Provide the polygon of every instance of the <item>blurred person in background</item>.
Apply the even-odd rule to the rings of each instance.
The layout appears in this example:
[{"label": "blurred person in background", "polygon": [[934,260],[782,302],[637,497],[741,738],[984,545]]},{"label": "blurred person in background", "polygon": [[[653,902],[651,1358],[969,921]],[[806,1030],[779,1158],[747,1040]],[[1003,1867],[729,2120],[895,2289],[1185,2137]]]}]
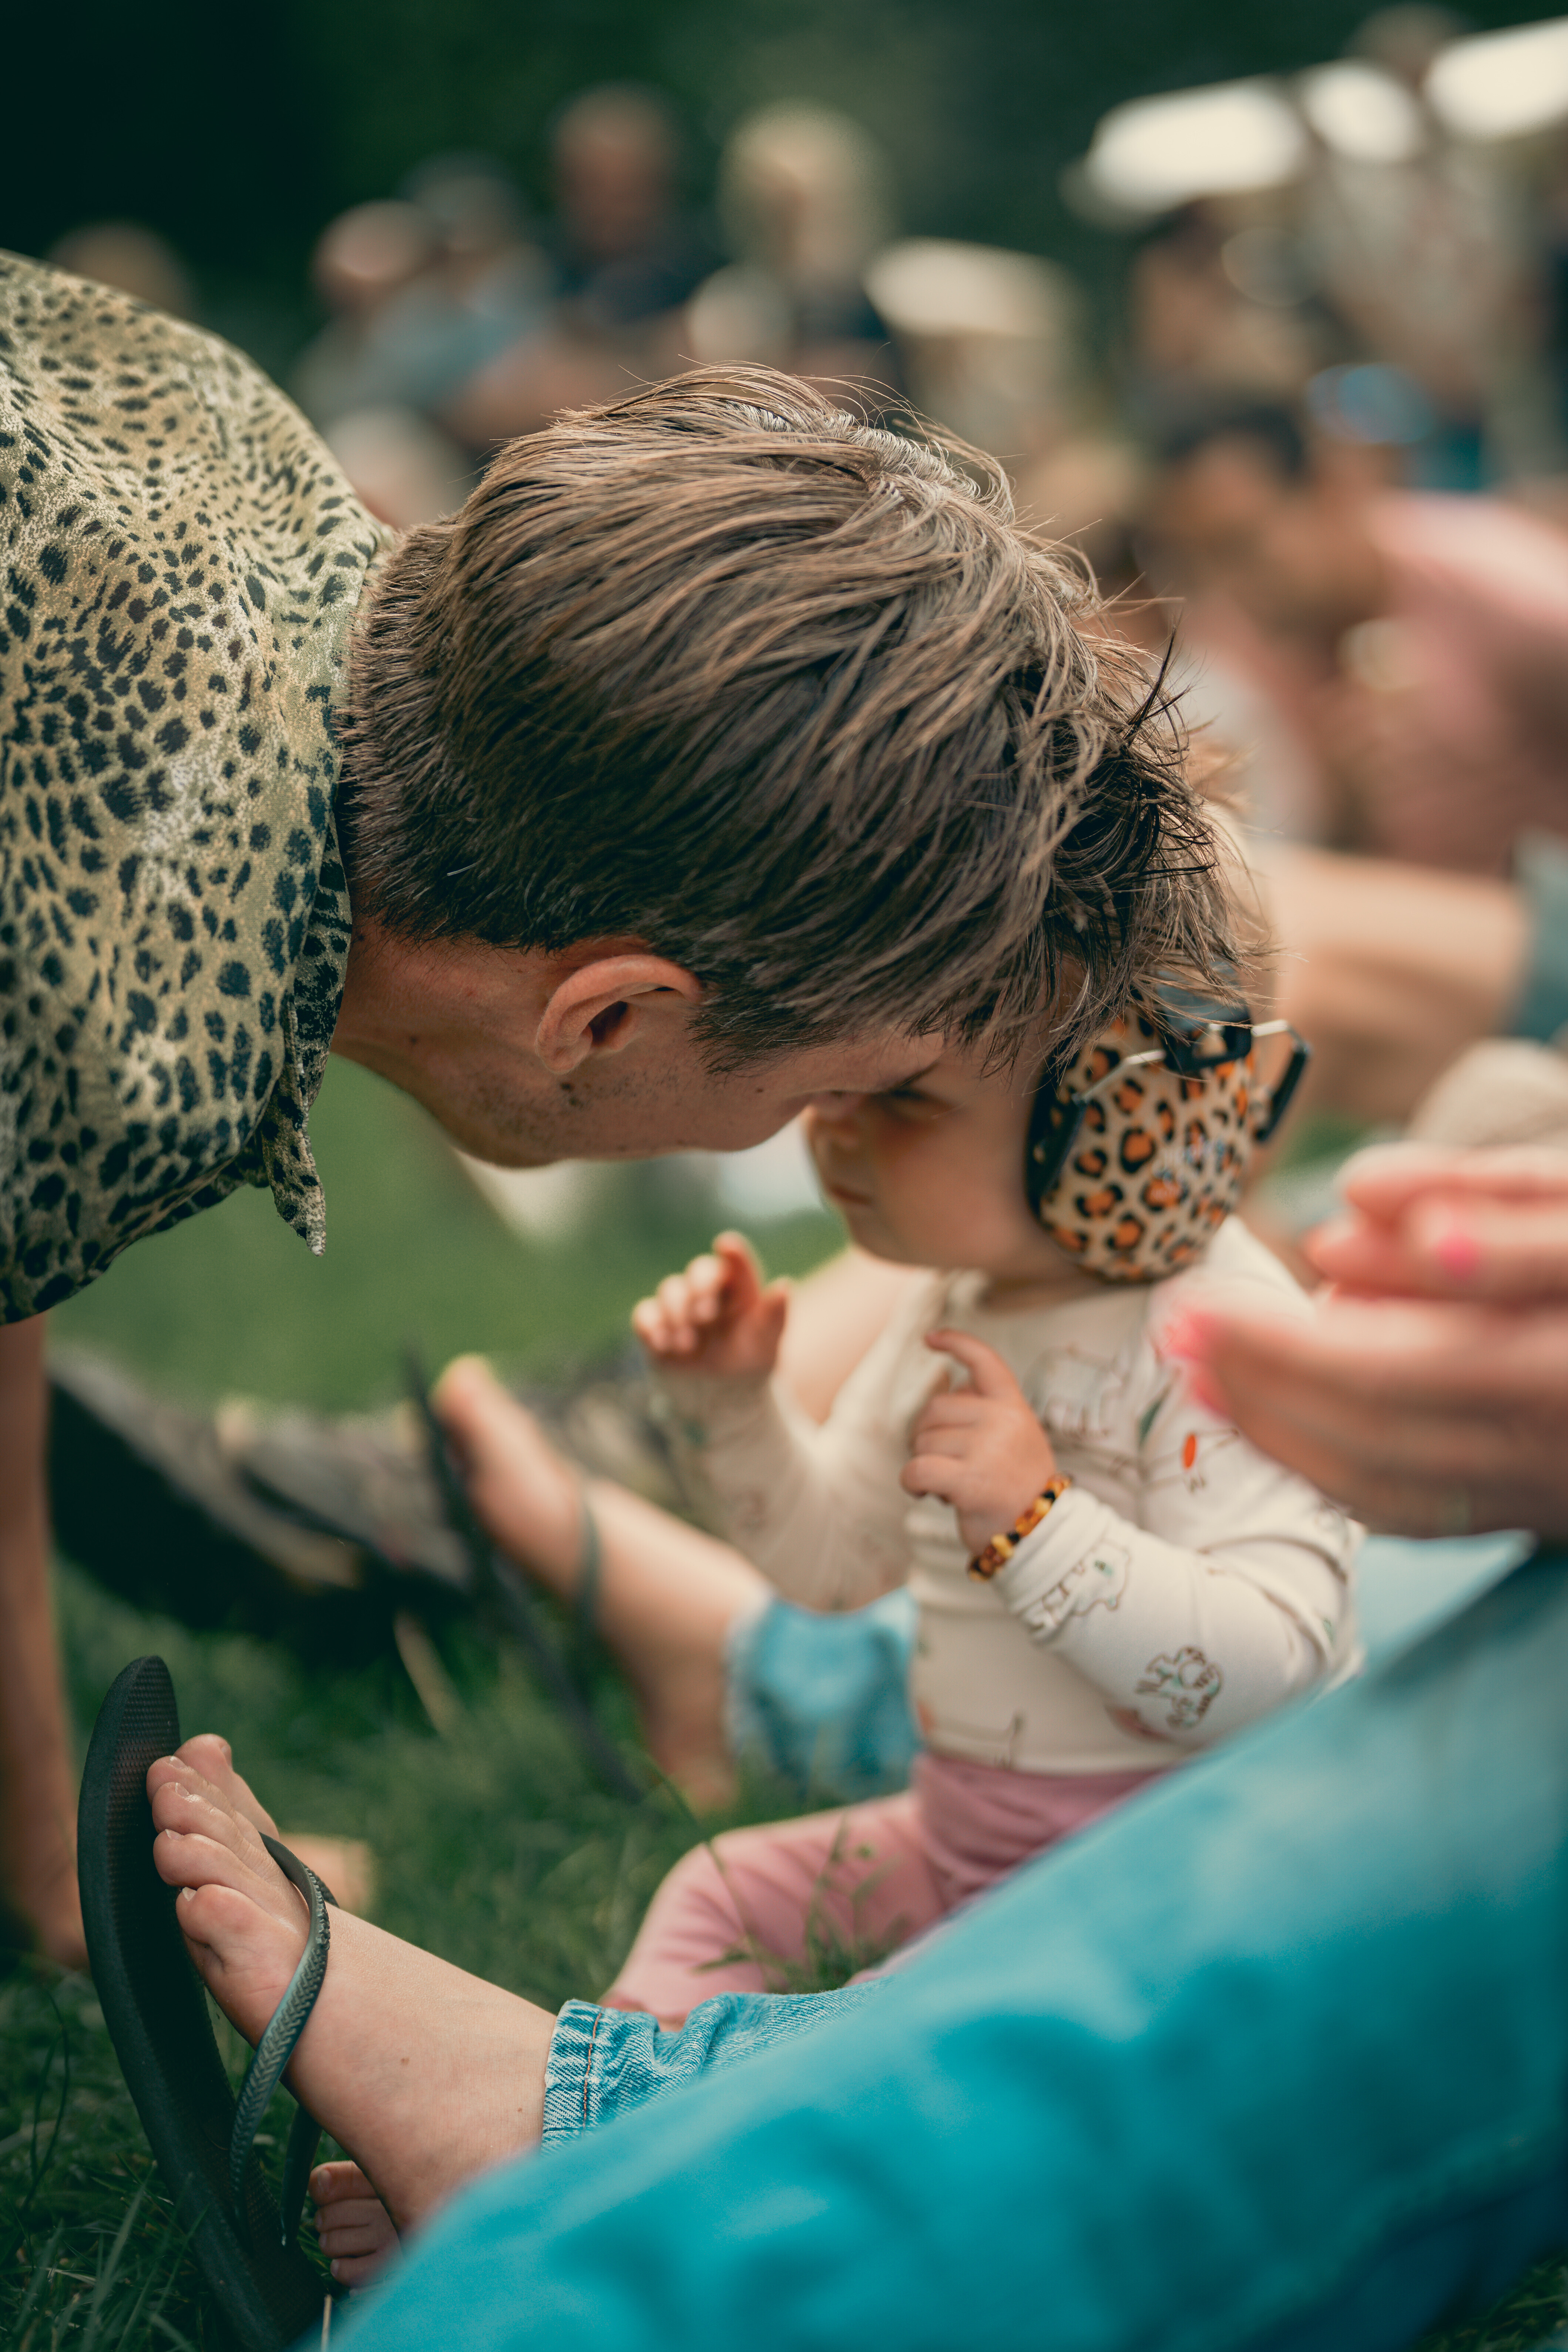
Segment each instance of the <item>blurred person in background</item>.
[{"label": "blurred person in background", "polygon": [[711,266],[716,255],[711,235],[680,200],[681,141],[673,109],[661,93],[632,84],[612,84],[584,91],[567,104],[556,120],[551,146],[556,211],[544,234],[555,274],[555,298],[581,323],[602,331],[635,326],[679,310]]},{"label": "blurred person in background", "polygon": [[397,341],[395,305],[435,267],[440,245],[436,224],[420,207],[405,200],[379,200],[355,205],[331,220],[318,240],[310,266],[313,288],[331,316],[296,363],[290,387],[303,412],[320,426],[353,409],[402,402],[407,394]]},{"label": "blurred person in background", "polygon": [[683,326],[693,355],[716,362],[763,361],[823,384],[848,380],[896,391],[900,373],[886,325],[867,289],[866,267],[886,240],[891,215],[887,163],[873,138],[850,117],[821,106],[784,104],[765,108],[739,123],[725,144],[719,176],[721,218],[734,260],[707,278],[689,302]]},{"label": "blurred person in background", "polygon": [[191,320],[197,314],[195,291],[187,268],[172,244],[159,233],[138,222],[114,220],[85,224],[58,240],[46,257],[59,270],[117,289],[174,318]]},{"label": "blurred person in background", "polygon": [[1135,256],[1128,277],[1126,341],[1131,410],[1134,418],[1184,394],[1205,390],[1289,400],[1331,353],[1322,320],[1307,299],[1309,290],[1287,200],[1270,190],[1256,196],[1194,198],[1150,229]]},{"label": "blurred person in background", "polygon": [[551,152],[555,213],[539,230],[548,301],[488,362],[476,368],[442,404],[442,420],[476,453],[538,425],[562,407],[615,397],[637,380],[670,373],[686,362],[679,325],[682,307],[719,258],[706,225],[682,203],[679,187],[680,138],[672,108],[659,92],[633,84],[609,84],[579,93],[555,119]]},{"label": "blurred person in background", "polygon": [[1532,829],[1568,836],[1568,540],[1545,523],[1497,501],[1413,493],[1393,487],[1381,452],[1347,439],[1308,438],[1287,408],[1218,401],[1169,418],[1145,513],[1152,565],[1162,587],[1184,596],[1184,637],[1194,654],[1211,648],[1271,703],[1310,764],[1318,806],[1311,830],[1324,844],[1473,875],[1505,875]]},{"label": "blurred person in background", "polygon": [[1317,137],[1304,192],[1300,243],[1304,265],[1346,340],[1341,358],[1373,358],[1402,370],[1429,405],[1426,426],[1414,450],[1415,479],[1424,488],[1471,493],[1492,482],[1562,466],[1565,447],[1552,421],[1542,356],[1544,286],[1524,187],[1494,146],[1454,138],[1425,98],[1425,79],[1445,46],[1467,27],[1447,8],[1415,5],[1382,9],[1365,21],[1350,47],[1368,77],[1362,88],[1381,111],[1363,139]]},{"label": "blurred person in background", "polygon": [[349,414],[400,407],[430,416],[478,370],[521,334],[542,328],[549,317],[551,280],[545,258],[527,236],[518,192],[500,166],[481,154],[433,157],[410,173],[399,198],[357,205],[331,223],[317,245],[311,266],[313,284],[333,315],[297,363],[291,387],[310,420],[324,429]]}]

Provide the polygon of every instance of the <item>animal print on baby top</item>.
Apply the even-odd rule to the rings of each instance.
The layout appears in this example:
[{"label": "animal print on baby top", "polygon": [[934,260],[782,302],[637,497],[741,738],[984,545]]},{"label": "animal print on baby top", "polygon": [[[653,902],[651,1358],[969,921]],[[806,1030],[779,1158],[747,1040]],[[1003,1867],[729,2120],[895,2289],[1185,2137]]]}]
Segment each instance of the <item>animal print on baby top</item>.
[{"label": "animal print on baby top", "polygon": [[339,764],[330,717],[353,614],[373,560],[387,542],[291,404],[253,365],[220,341],[108,289],[0,254],[0,1321],[22,1319],[95,1279],[127,1244],[217,1202],[243,1181],[271,1187],[281,1214],[317,1249],[324,1233],[321,1192],[305,1130],[341,1002],[349,939],[349,908],[331,815]]}]

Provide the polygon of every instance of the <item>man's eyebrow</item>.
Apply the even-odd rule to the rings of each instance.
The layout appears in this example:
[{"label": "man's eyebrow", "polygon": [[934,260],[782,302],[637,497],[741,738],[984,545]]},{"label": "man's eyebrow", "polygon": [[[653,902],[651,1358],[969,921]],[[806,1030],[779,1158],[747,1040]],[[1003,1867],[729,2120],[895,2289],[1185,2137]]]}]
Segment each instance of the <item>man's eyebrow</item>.
[{"label": "man's eyebrow", "polygon": [[888,1093],[901,1090],[913,1086],[937,1067],[942,1056],[938,1055],[907,1076],[890,1079],[871,1090],[878,1093]]}]

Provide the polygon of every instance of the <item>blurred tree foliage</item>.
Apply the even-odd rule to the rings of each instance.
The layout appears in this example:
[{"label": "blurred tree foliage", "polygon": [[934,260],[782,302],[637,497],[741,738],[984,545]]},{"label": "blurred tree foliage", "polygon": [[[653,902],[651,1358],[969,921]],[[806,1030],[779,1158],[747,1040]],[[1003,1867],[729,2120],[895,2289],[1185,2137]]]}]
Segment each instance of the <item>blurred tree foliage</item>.
[{"label": "blurred tree foliage", "polygon": [[[485,148],[509,160],[541,205],[550,116],[574,89],[604,79],[640,79],[668,89],[685,110],[699,189],[727,126],[743,108],[773,97],[810,97],[847,107],[883,138],[895,162],[904,226],[1032,247],[1068,260],[1092,280],[1113,266],[1117,246],[1071,219],[1058,195],[1058,178],[1107,105],[1133,95],[1246,73],[1292,70],[1337,54],[1367,10],[1363,0],[1307,0],[1262,9],[1252,0],[1105,0],[1091,9],[1067,0],[272,0],[267,8],[227,11],[188,0],[128,8],[122,0],[75,0],[68,11],[30,6],[8,13],[5,43],[6,134],[0,145],[0,243],[36,252],[83,219],[131,215],[163,230],[195,262],[214,321],[244,335],[247,302],[273,307],[272,340],[300,302],[303,262],[316,230],[342,205],[389,192],[420,156],[448,148]],[[1476,0],[1471,21],[1503,25],[1523,14],[1516,0]]]}]

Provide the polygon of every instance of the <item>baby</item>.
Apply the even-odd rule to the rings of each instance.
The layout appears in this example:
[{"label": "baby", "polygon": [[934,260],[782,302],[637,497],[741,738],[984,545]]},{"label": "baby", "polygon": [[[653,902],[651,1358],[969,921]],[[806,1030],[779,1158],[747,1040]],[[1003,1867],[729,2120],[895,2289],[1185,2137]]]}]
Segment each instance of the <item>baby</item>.
[{"label": "baby", "polygon": [[[1200,1748],[1355,1665],[1351,1572],[1358,1530],[1312,1487],[1261,1455],[1198,1396],[1178,1357],[1182,1309],[1224,1290],[1305,1315],[1306,1303],[1282,1265],[1227,1213],[1260,1122],[1247,1025],[1162,1017],[1121,1025],[1040,1086],[1037,1066],[998,1071],[951,1052],[893,1093],[822,1097],[805,1115],[823,1187],[865,1252],[916,1270],[963,1256],[963,1272],[907,1276],[879,1333],[818,1427],[775,1375],[790,1293],[766,1285],[742,1238],[728,1235],[636,1310],[681,1464],[723,1530],[749,1560],[605,1481],[593,1484],[600,1623],[637,1684],[641,1652],[656,1660],[642,1696],[718,1662],[763,1573],[785,1596],[817,1609],[852,1608],[908,1580],[921,1613],[912,1685],[925,1743],[906,1793],[805,1818],[728,1832],[691,1851],[663,1883],[605,2003],[676,2023],[715,1991],[792,1990],[868,1968],[1014,1868]],[[466,1424],[471,1492],[496,1536],[563,1594],[582,1571],[584,1490],[531,1422],[472,1362],[446,1375],[444,1411]],[[321,2238],[341,2279],[358,2284],[394,2243],[391,2223],[354,2165],[328,2164],[312,2181]],[[699,1716],[712,1703],[705,1684],[687,1699]]]},{"label": "baby", "polygon": [[[1305,1482],[1263,1457],[1195,1393],[1167,1339],[1184,1303],[1237,1285],[1290,1311],[1296,1285],[1237,1217],[1223,1215],[1258,1116],[1246,1055],[1187,1078],[1135,1057],[1141,1037],[1125,1031],[1083,1057],[1066,1086],[1037,1098],[1035,1069],[995,1073],[951,1053],[892,1094],[823,1098],[805,1116],[823,1190],[866,1252],[915,1267],[964,1262],[910,1290],[818,1428],[773,1376],[789,1306],[785,1286],[764,1286],[745,1243],[729,1235],[636,1311],[679,1463],[714,1522],[786,1599],[816,1610],[855,1609],[907,1580],[921,1612],[912,1693],[924,1743],[908,1792],[852,1809],[732,1833],[689,1854],[658,1892],[608,2001],[676,2021],[715,1990],[789,1990],[822,1948],[865,1965],[1195,1750],[1353,1667],[1352,1524]],[[1058,1182],[1026,1184],[1068,1126]]]}]

